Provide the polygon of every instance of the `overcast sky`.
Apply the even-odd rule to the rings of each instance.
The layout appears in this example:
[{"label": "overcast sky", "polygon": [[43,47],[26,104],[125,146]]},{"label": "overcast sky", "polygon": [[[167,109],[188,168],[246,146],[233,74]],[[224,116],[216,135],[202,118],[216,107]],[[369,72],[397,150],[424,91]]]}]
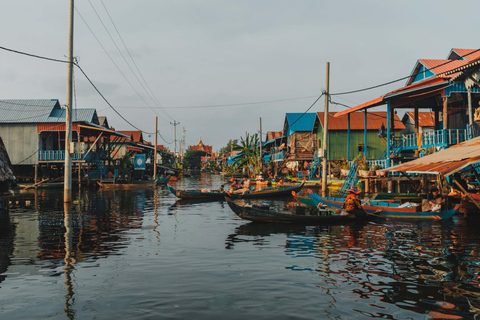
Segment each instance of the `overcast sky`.
[{"label": "overcast sky", "polygon": [[[480,49],[478,23],[479,1],[407,0],[354,0],[344,1],[226,0],[192,1],[170,0],[76,0],[74,53],[84,71],[114,108],[136,127],[147,132],[155,132],[155,116],[159,116],[159,143],[174,149],[173,121],[177,121],[177,139],[181,140],[183,127],[186,132],[186,146],[197,144],[200,138],[217,152],[231,139],[258,132],[261,117],[263,133],[282,130],[285,116],[289,112],[305,112],[325,89],[326,63],[330,61],[330,93],[337,93],[365,88],[409,76],[418,59],[445,59],[452,48]],[[45,57],[65,60],[68,50],[69,0],[4,0],[1,6],[0,46]],[[0,99],[59,99],[61,104],[66,104],[67,64],[38,59],[0,50]],[[96,108],[99,116],[107,116],[110,125],[119,130],[136,130],[111,109],[76,68],[74,108]],[[332,97],[333,101],[352,106],[368,101],[406,84],[404,80],[388,86],[355,94]],[[322,97],[310,112],[324,111],[324,101]],[[344,110],[342,106],[331,105],[330,111]],[[145,139],[154,142],[154,135],[144,134]]]}]

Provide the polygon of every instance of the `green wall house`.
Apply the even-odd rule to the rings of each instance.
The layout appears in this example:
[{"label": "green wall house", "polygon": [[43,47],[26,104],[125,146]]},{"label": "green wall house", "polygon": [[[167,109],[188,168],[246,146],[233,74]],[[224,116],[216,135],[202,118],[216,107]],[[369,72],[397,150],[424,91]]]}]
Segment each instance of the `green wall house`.
[{"label": "green wall house", "polygon": [[[347,155],[348,151],[348,115],[338,117],[334,117],[335,112],[329,112],[328,126],[329,125],[327,152],[327,160],[340,160],[343,158],[353,160],[357,155],[364,156],[365,152],[365,112],[356,112],[350,113],[350,156]],[[367,131],[366,135],[367,141],[366,151],[368,160],[375,160],[379,158],[385,150],[387,143],[385,137],[380,136],[378,132],[387,127],[387,112],[367,112]],[[317,139],[319,148],[323,148],[324,112],[318,112],[317,116],[320,122],[317,133]],[[395,136],[399,137],[401,132],[406,127],[395,113],[394,120]]]}]

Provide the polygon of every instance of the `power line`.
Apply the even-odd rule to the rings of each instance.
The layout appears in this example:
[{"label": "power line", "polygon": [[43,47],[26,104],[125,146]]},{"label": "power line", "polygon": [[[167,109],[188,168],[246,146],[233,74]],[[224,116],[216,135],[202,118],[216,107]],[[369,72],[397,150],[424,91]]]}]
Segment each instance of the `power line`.
[{"label": "power line", "polygon": [[77,67],[83,74],[88,81],[97,92],[102,98],[110,107],[118,115],[126,122],[134,128],[147,134],[154,134],[142,130],[135,126],[116,110],[105,97],[90,79],[77,62],[72,62],[65,60],[54,59],[28,53],[15,50],[6,48],[2,46],[0,46],[0,50],[1,49],[19,54],[37,58],[40,59],[64,63],[71,63]]},{"label": "power line", "polygon": [[323,93],[319,96],[318,97],[306,111],[291,124],[289,124],[290,127],[294,125],[297,122],[312,108],[325,93],[326,92],[321,92]]},{"label": "power line", "polygon": [[173,118],[166,112],[161,104],[148,84],[148,83],[140,70],[136,62],[122,37],[111,16],[103,1],[104,0],[100,0],[113,26],[116,31],[118,36],[122,42],[126,51],[128,54],[134,65],[140,76],[143,80],[148,89],[151,94],[150,98],[155,102],[156,102],[162,112],[166,115],[171,119],[173,120]]},{"label": "power line", "polygon": [[[403,77],[398,79],[373,86],[362,89],[338,93],[329,94],[329,95],[334,96],[343,95],[361,92],[366,91],[384,86],[395,83],[396,82],[408,79],[412,76],[410,74],[409,76]],[[417,73],[419,74],[426,73],[426,72],[440,67],[448,64],[451,63],[457,60],[449,60],[441,64],[431,68],[427,68],[422,72]],[[459,57],[463,58],[480,51],[480,49],[478,49]]]}]

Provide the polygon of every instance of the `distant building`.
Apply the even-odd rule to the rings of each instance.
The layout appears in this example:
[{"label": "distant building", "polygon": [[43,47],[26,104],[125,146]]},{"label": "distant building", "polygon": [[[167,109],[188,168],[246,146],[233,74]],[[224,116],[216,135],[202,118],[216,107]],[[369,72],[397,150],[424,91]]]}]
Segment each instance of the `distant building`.
[{"label": "distant building", "polygon": [[194,151],[201,151],[205,152],[209,155],[212,155],[213,153],[213,148],[212,146],[203,144],[201,137],[200,140],[198,144],[196,145],[189,146],[189,150]]}]

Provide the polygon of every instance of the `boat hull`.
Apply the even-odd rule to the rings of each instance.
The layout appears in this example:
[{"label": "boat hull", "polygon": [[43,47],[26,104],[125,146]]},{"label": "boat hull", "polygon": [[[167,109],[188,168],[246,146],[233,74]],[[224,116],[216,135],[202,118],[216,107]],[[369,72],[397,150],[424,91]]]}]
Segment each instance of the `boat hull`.
[{"label": "boat hull", "polygon": [[304,186],[304,182],[294,186],[274,188],[269,188],[260,190],[256,190],[245,194],[237,194],[229,193],[228,196],[232,199],[262,199],[272,197],[288,196],[292,196],[292,192],[297,192],[301,190]]},{"label": "boat hull", "polygon": [[[399,204],[395,203],[384,203],[388,205],[380,205],[362,206],[366,213],[375,214],[380,217],[387,218],[414,219],[429,219],[436,220],[449,219],[458,212],[460,205],[455,206],[453,209],[439,212],[426,212],[418,211],[418,207],[406,208],[399,207]],[[340,209],[343,205],[344,198],[324,198],[314,193],[310,193],[309,196],[317,205],[320,203],[331,207]],[[381,213],[376,212],[380,209],[382,209]]]},{"label": "boat hull", "polygon": [[351,215],[337,215],[328,210],[322,210],[317,212],[309,211],[305,212],[305,214],[296,214],[290,211],[283,211],[270,208],[252,205],[238,205],[231,198],[226,197],[226,201],[234,213],[244,220],[267,223],[283,223],[294,224],[313,225],[336,224],[348,223],[353,221],[364,220]]},{"label": "boat hull", "polygon": [[216,191],[208,192],[203,192],[200,190],[177,190],[168,184],[167,185],[167,189],[173,194],[177,197],[183,199],[189,199],[193,200],[195,199],[204,200],[209,199],[213,201],[214,200],[223,200],[226,194],[225,192]]},{"label": "boat hull", "polygon": [[140,189],[144,189],[155,188],[158,181],[154,180],[150,180],[148,181],[141,181],[134,183],[111,183],[97,182],[99,185],[101,189],[108,190],[123,190]]}]

